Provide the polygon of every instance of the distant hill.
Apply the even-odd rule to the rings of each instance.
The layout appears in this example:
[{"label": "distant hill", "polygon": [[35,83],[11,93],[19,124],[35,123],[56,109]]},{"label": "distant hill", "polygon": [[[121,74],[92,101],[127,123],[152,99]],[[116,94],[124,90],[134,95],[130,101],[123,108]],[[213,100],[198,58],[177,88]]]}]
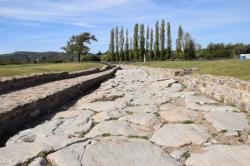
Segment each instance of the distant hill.
[{"label": "distant hill", "polygon": [[8,54],[1,54],[0,57],[0,64],[9,64],[28,63],[33,63],[50,62],[61,62],[68,61],[70,58],[70,56],[67,56],[65,53],[61,52],[31,52],[19,51],[21,52],[16,52]]}]

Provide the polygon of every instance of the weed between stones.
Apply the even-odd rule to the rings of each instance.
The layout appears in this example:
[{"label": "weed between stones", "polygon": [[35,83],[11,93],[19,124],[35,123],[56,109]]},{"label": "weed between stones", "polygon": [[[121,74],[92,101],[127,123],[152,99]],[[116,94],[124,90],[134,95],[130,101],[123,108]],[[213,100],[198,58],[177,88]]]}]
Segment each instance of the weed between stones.
[{"label": "weed between stones", "polygon": [[191,154],[188,152],[186,152],[182,154],[181,158],[185,158],[183,159],[187,160],[187,158],[189,158]]},{"label": "weed between stones", "polygon": [[144,139],[150,139],[146,136],[139,136],[132,135],[128,136],[128,138],[132,138],[133,140],[133,138]]},{"label": "weed between stones", "polygon": [[181,123],[183,124],[193,124],[195,122],[191,120],[186,120]]},{"label": "weed between stones", "polygon": [[104,137],[110,137],[112,135],[109,133],[105,133],[100,136]]}]

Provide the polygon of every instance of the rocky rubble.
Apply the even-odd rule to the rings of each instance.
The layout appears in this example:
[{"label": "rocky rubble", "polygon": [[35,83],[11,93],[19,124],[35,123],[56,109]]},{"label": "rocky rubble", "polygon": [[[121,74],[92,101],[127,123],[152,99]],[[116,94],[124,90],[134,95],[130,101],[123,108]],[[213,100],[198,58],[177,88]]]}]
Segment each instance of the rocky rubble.
[{"label": "rocky rubble", "polygon": [[[123,166],[166,166],[164,165],[175,166],[183,165],[192,166],[239,165],[244,166],[248,166],[250,161],[249,128],[249,117],[246,112],[241,112],[232,106],[228,106],[186,88],[176,80],[168,76],[155,73],[153,75],[141,68],[124,68],[116,73],[116,77],[105,82],[94,92],[77,100],[73,105],[63,111],[56,114],[47,120],[36,126],[20,132],[8,140],[5,147],[0,148],[0,165],[10,165],[23,164],[30,165],[91,166],[110,166],[114,165]],[[228,139],[234,140],[228,143]],[[231,134],[235,132],[238,134]]]}]

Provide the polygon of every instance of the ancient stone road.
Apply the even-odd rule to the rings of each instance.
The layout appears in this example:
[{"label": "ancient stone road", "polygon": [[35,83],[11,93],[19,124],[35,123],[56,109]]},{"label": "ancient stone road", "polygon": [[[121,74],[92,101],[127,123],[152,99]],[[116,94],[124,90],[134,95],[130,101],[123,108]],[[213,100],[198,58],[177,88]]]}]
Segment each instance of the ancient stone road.
[{"label": "ancient stone road", "polygon": [[224,105],[202,95],[195,91],[191,91],[174,79],[164,77],[159,74],[152,75],[150,71],[139,68],[125,68],[116,72],[116,77],[102,84],[101,87],[89,95],[81,98],[75,104],[61,112],[57,113],[51,118],[37,126],[20,132],[8,140],[5,147],[0,149],[0,165],[14,165],[18,163],[23,163],[31,165],[48,165],[46,164],[65,166],[166,166],[192,165],[195,166],[248,166],[250,162],[250,132],[249,117],[246,112],[241,112],[235,107]]},{"label": "ancient stone road", "polygon": [[12,92],[2,95],[0,95],[0,113],[5,111],[9,111],[16,107],[20,105],[23,105],[39,99],[61,91],[65,89],[69,88],[82,82],[85,80],[92,79],[104,73],[108,72],[109,71],[106,71],[102,72],[78,77],[56,81],[55,81],[32,87]]}]

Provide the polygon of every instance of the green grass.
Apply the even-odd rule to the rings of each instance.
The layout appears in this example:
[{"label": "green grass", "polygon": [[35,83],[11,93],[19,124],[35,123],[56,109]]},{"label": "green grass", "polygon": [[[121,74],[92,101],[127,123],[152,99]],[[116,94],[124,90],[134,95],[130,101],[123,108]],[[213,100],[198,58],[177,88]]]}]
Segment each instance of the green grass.
[{"label": "green grass", "polygon": [[191,120],[186,120],[181,123],[183,124],[191,124],[195,123]]},{"label": "green grass", "polygon": [[146,136],[139,136],[133,135],[129,135],[128,138],[135,139],[135,138],[140,139],[150,139]]},{"label": "green grass", "polygon": [[33,64],[15,65],[0,65],[0,77],[12,76],[17,75],[21,75],[35,73],[42,73],[61,72],[70,72],[80,70],[85,70],[90,68],[99,67],[97,68],[103,67],[103,64],[99,63],[95,63],[85,62],[83,63],[69,63],[51,64]]},{"label": "green grass", "polygon": [[105,137],[110,137],[112,135],[109,133],[104,133],[100,136]]},{"label": "green grass", "polygon": [[220,76],[226,76],[235,77],[244,80],[250,80],[250,60],[245,61],[235,60],[212,60],[210,61],[171,61],[159,62],[161,61],[153,62],[141,63],[137,63],[137,65],[143,65],[151,67],[173,68],[175,69],[178,68],[198,68],[200,73],[204,74],[208,74]]}]

